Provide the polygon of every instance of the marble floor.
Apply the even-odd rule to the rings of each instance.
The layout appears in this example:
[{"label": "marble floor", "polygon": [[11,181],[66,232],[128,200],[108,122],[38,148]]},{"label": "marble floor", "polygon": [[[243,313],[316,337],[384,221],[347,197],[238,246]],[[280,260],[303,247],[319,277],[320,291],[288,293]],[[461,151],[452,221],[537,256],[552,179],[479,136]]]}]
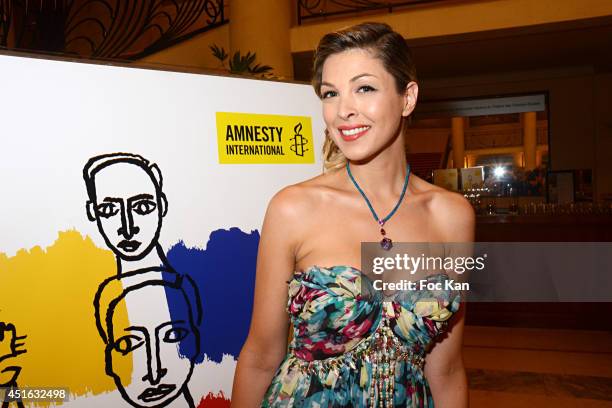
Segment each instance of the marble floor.
[{"label": "marble floor", "polygon": [[594,331],[508,328],[475,326],[466,326],[464,340],[464,359],[470,387],[470,408],[549,407],[612,408],[612,332]]}]

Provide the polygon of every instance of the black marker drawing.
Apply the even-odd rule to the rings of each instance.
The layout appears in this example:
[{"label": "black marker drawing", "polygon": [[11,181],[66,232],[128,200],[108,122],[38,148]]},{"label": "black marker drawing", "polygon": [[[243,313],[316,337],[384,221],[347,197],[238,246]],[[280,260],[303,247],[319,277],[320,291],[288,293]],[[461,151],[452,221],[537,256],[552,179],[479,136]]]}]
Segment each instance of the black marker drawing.
[{"label": "black marker drawing", "polygon": [[25,404],[19,399],[10,399],[8,393],[11,390],[19,390],[17,379],[23,367],[12,365],[12,360],[19,355],[28,352],[23,348],[25,345],[24,341],[28,336],[17,336],[16,327],[11,323],[0,322],[0,388],[4,388],[6,392],[3,399],[1,407],[8,408],[11,401],[16,403],[17,407],[23,408]]},{"label": "black marker drawing", "polygon": [[[191,407],[196,407],[188,388],[188,383],[193,371],[195,360],[200,351],[200,338],[199,327],[202,311],[197,289],[191,280],[174,272],[145,271],[127,273],[107,279],[100,285],[94,300],[96,322],[100,336],[105,344],[105,361],[106,373],[113,378],[124,399],[135,407],[164,407],[174,402]],[[157,313],[152,313],[145,305],[158,302],[160,298],[164,299],[169,292],[182,303],[173,315],[161,316]],[[121,303],[140,304],[139,309],[129,311],[129,324],[122,323],[114,313]],[[132,375],[119,372],[116,368],[122,360],[127,358],[134,362]],[[180,350],[188,350],[185,356]],[[136,364],[145,360],[147,364]]]},{"label": "black marker drawing", "polygon": [[162,174],[159,168],[140,155],[128,153],[113,153],[93,157],[84,165],[83,173],[88,195],[86,206],[88,220],[95,222],[107,245],[116,254],[118,274],[138,270],[145,270],[163,265],[168,269],[172,270],[158,241],[162,225],[163,217],[167,214],[168,204],[166,197],[162,190],[163,184]]},{"label": "black marker drawing", "polygon": [[[169,264],[159,240],[163,217],[167,214],[168,202],[162,190],[163,180],[160,169],[142,156],[129,153],[111,153],[90,158],[82,171],[89,197],[86,205],[88,220],[95,222],[107,245],[115,253],[118,273],[101,283],[94,298],[95,318],[98,331],[105,344],[105,373],[113,378],[123,398],[134,407],[163,407],[173,404],[196,407],[187,386],[200,350],[200,327],[202,310],[199,292],[191,277],[178,274]],[[121,321],[114,312],[119,304],[129,308],[129,324]],[[116,368],[133,365],[132,375]],[[172,314],[166,307],[172,298]],[[129,364],[119,364],[124,359],[128,359]]]}]

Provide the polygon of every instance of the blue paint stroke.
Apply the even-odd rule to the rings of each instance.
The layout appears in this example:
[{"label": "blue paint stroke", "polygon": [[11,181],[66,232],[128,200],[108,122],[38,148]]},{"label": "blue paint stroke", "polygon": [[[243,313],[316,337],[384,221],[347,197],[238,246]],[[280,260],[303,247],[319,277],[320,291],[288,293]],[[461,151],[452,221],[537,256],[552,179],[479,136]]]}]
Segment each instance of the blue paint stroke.
[{"label": "blue paint stroke", "polygon": [[[259,241],[259,232],[255,230],[250,233],[246,233],[235,227],[228,230],[216,230],[211,233],[206,249],[187,248],[182,241],[173,246],[167,253],[168,262],[178,273],[191,276],[200,291],[202,306],[202,322],[200,326],[201,341],[200,352],[196,359],[196,363],[201,363],[206,355],[211,360],[219,363],[225,353],[237,358],[248,333],[252,311],[257,252]],[[185,302],[178,300],[176,291],[167,291],[166,294],[171,317],[185,316]],[[193,350],[186,349],[187,345],[180,344],[181,355],[193,355]]]}]

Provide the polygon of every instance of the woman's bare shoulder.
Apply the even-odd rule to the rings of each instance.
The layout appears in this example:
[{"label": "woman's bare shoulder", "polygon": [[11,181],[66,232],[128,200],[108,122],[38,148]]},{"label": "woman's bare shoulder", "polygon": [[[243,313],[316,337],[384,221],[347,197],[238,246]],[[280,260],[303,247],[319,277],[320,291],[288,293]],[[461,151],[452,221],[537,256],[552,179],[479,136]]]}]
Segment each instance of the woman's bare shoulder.
[{"label": "woman's bare shoulder", "polygon": [[284,187],[273,196],[268,207],[268,213],[274,214],[284,218],[293,219],[299,218],[302,222],[308,214],[314,214],[331,196],[337,192],[336,182],[336,178],[335,174],[326,173],[298,183]]},{"label": "woman's bare shoulder", "polygon": [[434,225],[439,226],[439,230],[445,241],[468,241],[472,239],[475,220],[475,216],[473,208],[467,199],[459,193],[453,192],[432,184],[418,177],[414,177],[414,181],[411,187],[414,197],[424,205],[428,214]]}]

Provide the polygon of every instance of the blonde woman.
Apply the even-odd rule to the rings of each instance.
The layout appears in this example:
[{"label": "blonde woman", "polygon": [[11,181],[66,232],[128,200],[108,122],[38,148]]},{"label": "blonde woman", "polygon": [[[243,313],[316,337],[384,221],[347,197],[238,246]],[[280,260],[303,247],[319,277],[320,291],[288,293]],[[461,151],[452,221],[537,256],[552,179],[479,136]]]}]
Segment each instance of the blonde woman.
[{"label": "blonde woman", "polygon": [[[270,202],[265,219],[259,248],[253,316],[248,338],[239,357],[232,396],[232,407],[392,407],[467,407],[467,382],[461,354],[464,313],[459,294],[451,291],[436,292],[436,310],[416,310],[414,297],[383,301],[375,295],[365,296],[355,289],[371,283],[371,277],[360,270],[360,242],[379,241],[386,250],[396,241],[413,242],[469,242],[473,240],[474,216],[471,207],[463,197],[434,186],[411,174],[405,153],[404,129],[417,101],[418,89],[414,64],[404,39],[386,24],[366,23],[325,35],[316,50],[313,83],[315,91],[321,99],[326,130],[324,153],[326,171],[321,176],[284,188]],[[287,348],[289,322],[293,325],[293,339]],[[441,308],[446,316],[455,314],[452,319],[439,319]],[[431,279],[445,279],[442,274]]]}]

